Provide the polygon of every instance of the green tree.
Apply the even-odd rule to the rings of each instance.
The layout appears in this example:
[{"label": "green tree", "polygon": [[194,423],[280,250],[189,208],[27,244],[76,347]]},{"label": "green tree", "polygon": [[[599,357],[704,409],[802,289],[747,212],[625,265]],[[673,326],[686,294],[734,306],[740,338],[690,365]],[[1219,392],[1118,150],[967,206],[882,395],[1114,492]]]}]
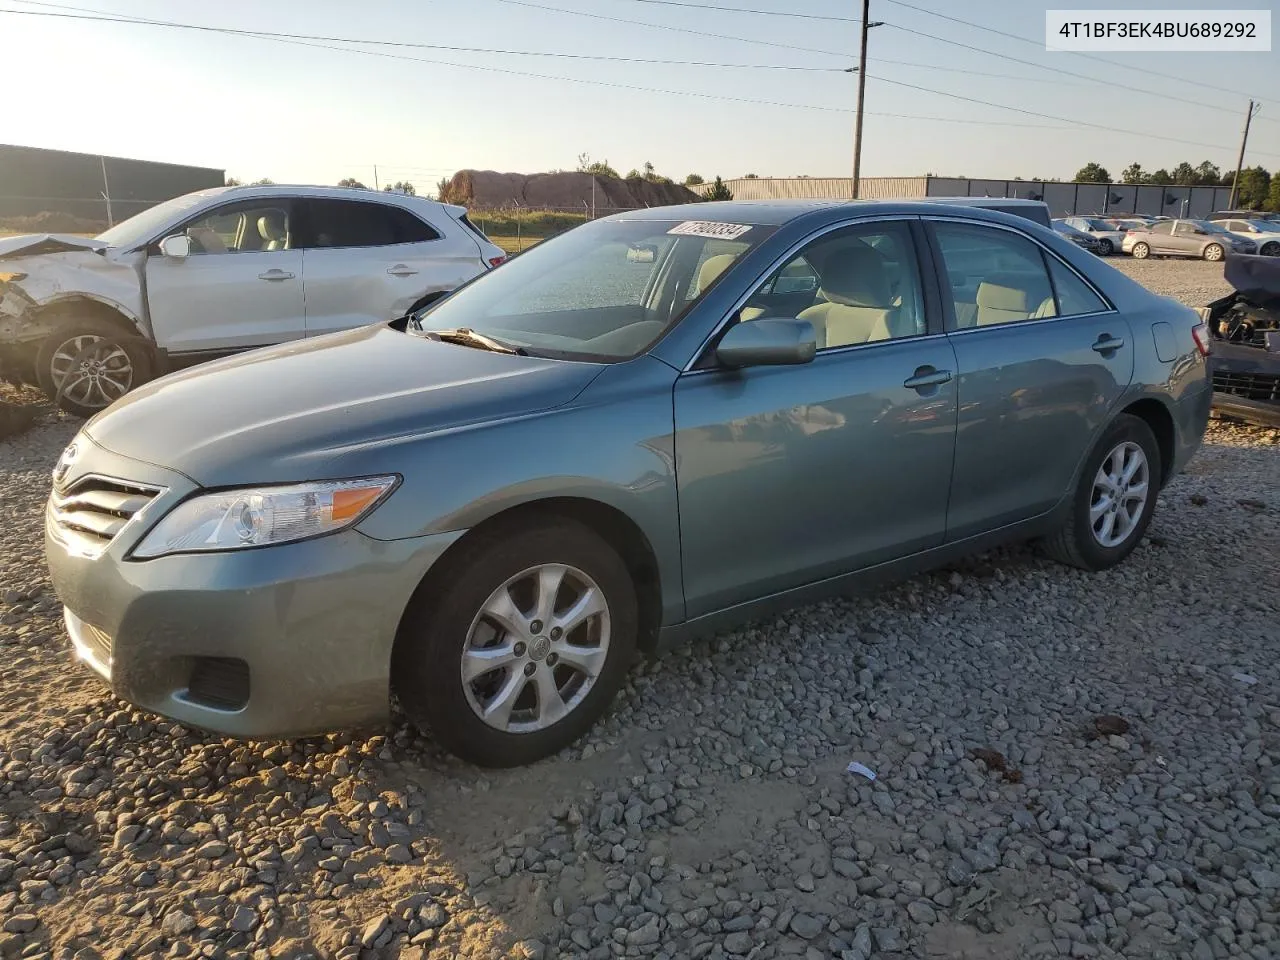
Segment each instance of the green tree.
[{"label": "green tree", "polygon": [[1201,162],[1195,169],[1196,183],[1204,185],[1211,185],[1218,184],[1222,178],[1222,174],[1218,166],[1207,160]]},{"label": "green tree", "polygon": [[1188,162],[1184,161],[1176,166],[1172,172],[1172,179],[1174,184],[1181,185],[1195,185],[1198,181],[1198,174],[1196,168],[1192,167]]},{"label": "green tree", "polygon": [[720,176],[716,176],[713,184],[709,191],[705,194],[705,199],[709,201],[727,201],[733,199],[733,194],[725,184]]},{"label": "green tree", "polygon": [[341,180],[336,185],[340,187],[349,188],[367,189],[365,184],[355,179],[355,178],[348,177]]},{"label": "green tree", "polygon": [[1112,181],[1109,172],[1099,164],[1095,162],[1090,162],[1077,171],[1073,179],[1077,182],[1096,183],[1107,183]]},{"label": "green tree", "polygon": [[1174,178],[1166,168],[1161,168],[1148,176],[1147,181],[1148,183],[1160,185],[1169,185],[1175,183]]},{"label": "green tree", "polygon": [[407,181],[398,181],[384,187],[384,192],[397,192],[412,196],[416,196],[416,189],[412,183]]},{"label": "green tree", "polygon": [[[1260,209],[1266,204],[1274,178],[1266,169],[1260,166],[1256,166],[1242,169],[1239,188],[1237,192],[1236,202],[1239,207],[1250,209]],[[1224,186],[1231,186],[1234,180],[1234,170],[1224,177]]]},{"label": "green tree", "polygon": [[1125,184],[1141,184],[1148,181],[1149,175],[1145,173],[1140,163],[1134,162],[1129,165],[1122,173],[1121,178],[1121,182]]},{"label": "green tree", "polygon": [[744,175],[743,179],[759,179],[758,175],[754,173],[748,173]]},{"label": "green tree", "polygon": [[1280,212],[1280,171],[1277,175],[1272,177],[1266,204],[1266,208],[1271,211]]},{"label": "green tree", "polygon": [[691,187],[703,184],[705,181],[698,173],[691,173],[684,179],[684,184]]},{"label": "green tree", "polygon": [[233,177],[226,177],[225,181],[225,185],[229,187],[242,185],[242,181],[237,178]]},{"label": "green tree", "polygon": [[616,169],[609,165],[607,159],[603,161],[592,161],[589,154],[584,152],[578,156],[579,163],[578,172],[618,179],[621,178]]}]

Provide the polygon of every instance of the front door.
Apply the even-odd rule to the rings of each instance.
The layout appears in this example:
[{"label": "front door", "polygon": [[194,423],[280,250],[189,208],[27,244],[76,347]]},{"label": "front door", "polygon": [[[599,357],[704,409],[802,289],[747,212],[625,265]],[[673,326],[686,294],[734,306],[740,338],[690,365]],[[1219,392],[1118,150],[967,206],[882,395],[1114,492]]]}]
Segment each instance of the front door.
[{"label": "front door", "polygon": [[946,539],[953,541],[1036,516],[1054,506],[1070,490],[1075,469],[1133,377],[1133,340],[1128,324],[1069,266],[1021,232],[996,226],[939,222],[932,224],[939,258],[953,282],[946,313],[958,370],[959,417]]},{"label": "front door", "polygon": [[934,289],[921,282],[919,235],[909,220],[859,224],[821,235],[762,284],[743,313],[780,315],[771,297],[794,297],[806,274],[817,278],[797,315],[814,323],[821,349],[811,364],[728,371],[709,363],[681,375],[675,387],[676,456],[686,605],[690,617],[937,546],[943,539],[955,435],[956,398],[955,357],[947,338],[937,335]]},{"label": "front door", "polygon": [[192,253],[184,258],[164,257],[153,244],[146,261],[146,298],[156,343],[173,354],[232,351],[302,338],[305,331],[302,252],[294,246],[291,203],[285,198],[242,200],[215,209],[173,231],[190,237]]}]

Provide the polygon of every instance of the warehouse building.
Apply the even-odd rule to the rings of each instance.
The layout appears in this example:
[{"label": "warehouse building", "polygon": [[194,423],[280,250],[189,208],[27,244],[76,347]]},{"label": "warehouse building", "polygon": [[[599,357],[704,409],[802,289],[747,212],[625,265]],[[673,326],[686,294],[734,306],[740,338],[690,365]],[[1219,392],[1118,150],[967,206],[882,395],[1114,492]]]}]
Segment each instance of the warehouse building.
[{"label": "warehouse building", "polygon": [[[1139,214],[1201,218],[1230,205],[1230,186],[1175,186],[974,179],[923,176],[860,178],[860,199],[910,199],[963,196],[1023,198],[1045,201],[1055,218],[1080,214]],[[822,198],[847,199],[851,194],[852,178],[744,178],[723,181],[737,200]],[[711,185],[706,184],[693,188],[705,194]]]},{"label": "warehouse building", "polygon": [[0,144],[0,220],[35,217],[41,214],[57,214],[108,225],[127,218],[155,204],[186,193],[225,184],[225,170],[220,169]]}]

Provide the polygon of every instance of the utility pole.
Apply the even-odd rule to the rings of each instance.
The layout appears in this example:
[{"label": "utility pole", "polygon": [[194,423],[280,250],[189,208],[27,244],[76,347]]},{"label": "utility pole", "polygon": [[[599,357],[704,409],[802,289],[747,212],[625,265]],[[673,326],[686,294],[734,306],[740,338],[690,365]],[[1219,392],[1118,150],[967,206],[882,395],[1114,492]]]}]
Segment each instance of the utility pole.
[{"label": "utility pole", "polygon": [[114,226],[110,190],[104,156],[100,156],[103,184],[103,190],[101,193],[104,199],[106,207],[106,213],[109,227]]},{"label": "utility pole", "polygon": [[[1243,132],[1235,175],[1233,179],[1228,208],[1235,209],[1238,196],[1240,178],[1242,170],[1248,135],[1251,121],[1256,112],[1254,100],[1250,100]],[[1261,105],[1257,105],[1259,110]]]},{"label": "utility pole", "polygon": [[378,178],[377,165],[373,164],[373,169],[375,184],[375,191],[380,189]]},{"label": "utility pole", "polygon": [[858,73],[857,107],[855,124],[853,169],[851,189],[851,197],[857,200],[860,190],[860,175],[863,120],[863,107],[865,88],[868,34],[870,28],[884,24],[880,22],[871,22],[869,17],[870,9],[870,0],[862,0],[861,40]]}]

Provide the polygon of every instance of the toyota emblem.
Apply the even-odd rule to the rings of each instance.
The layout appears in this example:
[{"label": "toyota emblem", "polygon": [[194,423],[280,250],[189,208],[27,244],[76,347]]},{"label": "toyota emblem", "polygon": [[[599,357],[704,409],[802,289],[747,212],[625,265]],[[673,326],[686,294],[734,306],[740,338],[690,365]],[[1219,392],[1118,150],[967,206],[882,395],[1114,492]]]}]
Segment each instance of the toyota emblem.
[{"label": "toyota emblem", "polygon": [[77,445],[73,442],[62,453],[53,471],[53,481],[55,486],[61,487],[65,480],[78,453]]}]

